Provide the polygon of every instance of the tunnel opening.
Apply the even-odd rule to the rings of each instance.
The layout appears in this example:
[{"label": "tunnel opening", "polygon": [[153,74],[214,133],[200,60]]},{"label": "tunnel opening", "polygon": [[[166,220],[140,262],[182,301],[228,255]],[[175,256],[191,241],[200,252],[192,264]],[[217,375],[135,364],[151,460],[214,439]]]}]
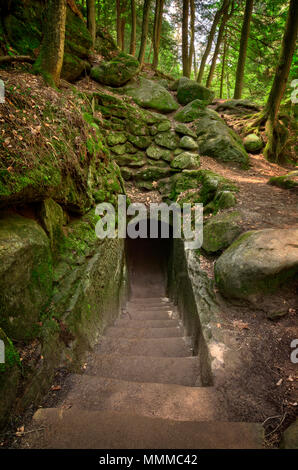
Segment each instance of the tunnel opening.
[{"label": "tunnel opening", "polygon": [[[150,238],[150,217],[144,221],[146,223],[148,238],[126,238],[126,252],[130,291],[130,297],[134,298],[141,297],[149,298],[152,297],[162,297],[167,296],[168,271],[172,248],[173,234],[172,225],[157,220],[158,228],[158,234],[157,238]],[[163,234],[168,234],[168,238],[163,238]]]}]

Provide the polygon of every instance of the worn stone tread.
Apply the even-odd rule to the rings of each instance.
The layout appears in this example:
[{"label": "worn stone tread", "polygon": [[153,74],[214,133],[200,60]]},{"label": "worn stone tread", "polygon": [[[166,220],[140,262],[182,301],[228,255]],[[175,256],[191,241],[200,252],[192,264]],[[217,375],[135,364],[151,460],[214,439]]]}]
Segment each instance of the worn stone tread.
[{"label": "worn stone tread", "polygon": [[88,411],[73,407],[69,409],[50,408],[38,410],[34,416],[34,421],[39,427],[46,426],[42,432],[31,434],[31,448],[79,449],[240,449],[248,449],[261,448],[263,434],[261,425],[252,423],[240,423],[213,421],[209,422],[167,420],[114,412],[102,411]]}]

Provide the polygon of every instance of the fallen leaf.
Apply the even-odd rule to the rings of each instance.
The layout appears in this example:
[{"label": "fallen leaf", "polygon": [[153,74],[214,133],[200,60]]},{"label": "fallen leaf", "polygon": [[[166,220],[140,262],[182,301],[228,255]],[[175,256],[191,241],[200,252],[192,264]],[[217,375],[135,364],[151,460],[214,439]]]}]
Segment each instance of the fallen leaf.
[{"label": "fallen leaf", "polygon": [[233,322],[233,326],[241,330],[245,329],[249,329],[249,327],[248,323],[246,323],[241,320],[234,320]]},{"label": "fallen leaf", "polygon": [[55,385],[57,386],[53,385],[51,388],[51,391],[56,391],[61,390],[61,386],[59,385]]},{"label": "fallen leaf", "polygon": [[276,384],[276,386],[280,386],[282,384],[283,380],[282,377]]}]

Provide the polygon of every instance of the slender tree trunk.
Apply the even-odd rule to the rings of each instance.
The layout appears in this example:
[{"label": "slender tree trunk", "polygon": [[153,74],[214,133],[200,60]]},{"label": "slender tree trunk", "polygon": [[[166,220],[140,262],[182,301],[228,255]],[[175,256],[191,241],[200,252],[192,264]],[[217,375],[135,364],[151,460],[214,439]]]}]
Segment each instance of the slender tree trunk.
[{"label": "slender tree trunk", "polygon": [[224,82],[225,66],[226,59],[227,53],[227,39],[225,36],[224,43],[222,58],[222,67],[221,72],[220,89],[220,99],[224,98],[223,97],[223,86]]},{"label": "slender tree trunk", "polygon": [[189,8],[189,0],[183,0],[182,26],[182,54],[183,72],[183,76],[188,77],[189,77],[189,63],[188,65],[189,60],[188,39],[188,30]]},{"label": "slender tree trunk", "polygon": [[198,75],[197,79],[198,83],[202,82],[205,66],[210,52],[217,26],[220,20],[225,3],[228,3],[224,0],[223,3],[222,7],[216,12],[209,34],[207,42],[206,48],[202,57],[201,61]]},{"label": "slender tree trunk", "polygon": [[131,0],[131,31],[130,50],[130,55],[131,53],[134,57],[135,56],[136,50],[136,9],[135,0]]},{"label": "slender tree trunk", "polygon": [[[120,24],[121,32],[121,50],[124,51],[125,49],[125,34],[126,18],[123,16],[122,15]],[[123,15],[123,13],[121,14]]]},{"label": "slender tree trunk", "polygon": [[87,0],[87,26],[92,38],[92,45],[94,48],[96,36],[96,24],[95,5],[95,0]]},{"label": "slender tree trunk", "polygon": [[267,118],[266,126],[266,130],[268,137],[268,142],[264,151],[264,154],[267,159],[273,161],[278,161],[280,157],[286,140],[287,134],[278,123],[278,114],[282,98],[284,94],[295,49],[298,30],[298,12],[296,0],[290,0],[288,14],[277,68],[271,90],[264,111]]},{"label": "slender tree trunk", "polygon": [[217,40],[212,60],[207,80],[206,85],[209,88],[211,85],[216,65],[217,60],[221,45],[227,20],[229,19],[229,13],[228,11],[229,3],[227,3],[223,12],[221,23],[219,28]]},{"label": "slender tree trunk", "polygon": [[60,76],[63,63],[64,52],[65,34],[66,10],[66,0],[48,0],[47,13],[43,38],[39,54],[34,65],[34,70],[37,72],[42,74],[47,83],[58,86],[60,81]]},{"label": "slender tree trunk", "polygon": [[116,28],[117,40],[117,44],[120,49],[122,49],[121,36],[121,0],[116,0]]},{"label": "slender tree trunk", "polygon": [[191,74],[191,72],[193,59],[194,53],[194,49],[195,29],[195,7],[194,0],[190,0],[190,28],[191,34],[190,38],[189,55],[188,63],[189,71],[189,78]]},{"label": "slender tree trunk", "polygon": [[165,0],[156,0],[155,15],[154,21],[153,36],[153,41],[152,39],[154,53],[152,66],[156,70],[158,66],[159,55],[160,39],[161,37],[162,21],[164,5]]},{"label": "slender tree trunk", "polygon": [[147,62],[150,63],[152,51],[153,49],[153,44],[152,39],[151,41],[149,37],[148,39],[150,43],[150,47],[149,52],[147,58]]},{"label": "slender tree trunk", "polygon": [[144,0],[143,16],[142,25],[141,41],[139,54],[138,59],[140,63],[141,67],[143,65],[145,53],[148,30],[149,16],[151,0]]},{"label": "slender tree trunk", "polygon": [[251,18],[252,18],[253,4],[254,0],[246,0],[246,4],[245,9],[244,16],[241,33],[240,46],[236,75],[236,80],[234,92],[234,99],[240,99],[242,95],[245,65],[246,59],[248,39],[249,38]]},{"label": "slender tree trunk", "polygon": [[197,67],[197,65],[196,52],[194,47],[193,62],[194,76],[196,77],[198,72]]}]

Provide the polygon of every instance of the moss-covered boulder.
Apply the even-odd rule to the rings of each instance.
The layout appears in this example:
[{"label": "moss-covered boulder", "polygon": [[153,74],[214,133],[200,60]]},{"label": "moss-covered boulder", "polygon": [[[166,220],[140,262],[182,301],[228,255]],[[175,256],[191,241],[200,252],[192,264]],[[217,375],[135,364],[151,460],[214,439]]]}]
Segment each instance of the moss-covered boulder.
[{"label": "moss-covered boulder", "polygon": [[171,159],[171,151],[167,149],[159,147],[159,146],[153,144],[149,147],[148,147],[146,152],[149,158],[156,160],[162,159],[166,161],[170,161]]},{"label": "moss-covered boulder", "polygon": [[198,99],[206,103],[207,104],[211,103],[214,97],[214,91],[211,90],[197,83],[196,81],[188,79],[184,77],[179,80],[177,90],[177,97],[179,104],[186,105],[191,102]]},{"label": "moss-covered boulder", "polygon": [[159,124],[158,123],[157,130],[159,132],[163,132],[167,131],[171,129],[171,122],[167,120],[164,121]]},{"label": "moss-covered boulder", "polygon": [[38,324],[42,310],[46,306],[52,292],[52,258],[49,240],[42,228],[33,220],[16,215],[3,215],[0,219],[0,325],[8,335],[17,340],[28,340],[38,334]]},{"label": "moss-covered boulder", "polygon": [[180,123],[175,125],[175,131],[179,134],[187,136],[194,138],[196,138],[196,136],[195,132],[186,125],[182,123]]},{"label": "moss-covered boulder", "polygon": [[206,103],[198,99],[195,100],[187,104],[184,108],[180,110],[174,115],[174,119],[182,123],[186,123],[191,122],[199,118],[203,115],[204,115],[204,111],[206,107]]},{"label": "moss-covered boulder", "polygon": [[199,157],[197,154],[189,152],[182,152],[172,160],[171,165],[172,168],[179,169],[193,169],[198,167],[199,165]]},{"label": "moss-covered boulder", "polygon": [[245,149],[239,136],[235,132],[231,130],[215,111],[207,110],[201,114],[200,119],[196,120],[194,124],[194,129],[198,138],[199,151],[201,155],[209,156],[224,162],[232,161],[238,163],[244,168],[248,167],[249,161],[249,157]]},{"label": "moss-covered boulder", "polygon": [[202,248],[208,253],[212,253],[224,250],[226,248],[243,232],[243,230],[240,224],[242,218],[239,212],[235,211],[235,212],[224,213],[220,213],[210,218],[204,223],[203,234],[203,241]]},{"label": "moss-covered boulder", "polygon": [[243,143],[246,150],[251,153],[256,153],[262,150],[264,143],[263,145],[263,141],[261,137],[256,135],[257,134],[249,134],[244,138]]},{"label": "moss-covered boulder", "polygon": [[138,181],[155,181],[161,178],[163,178],[169,175],[170,171],[169,167],[149,166],[141,169],[137,171],[134,175],[135,180]]},{"label": "moss-covered boulder", "polygon": [[280,447],[283,449],[298,449],[298,419],[296,419],[283,433]]},{"label": "moss-covered boulder", "polygon": [[51,248],[54,253],[58,248],[63,239],[63,233],[64,215],[62,207],[58,204],[51,198],[48,198],[41,202],[39,213],[41,223],[50,240]]},{"label": "moss-covered boulder", "polygon": [[126,53],[120,52],[117,56],[113,57],[112,60],[105,62],[101,62],[99,66],[94,66],[91,70],[91,78],[100,83],[106,85],[114,87],[119,87],[125,84],[139,72],[139,62],[132,56]]},{"label": "moss-covered boulder", "polygon": [[118,132],[112,132],[108,134],[107,138],[107,142],[109,146],[114,146],[116,145],[125,143],[127,141],[127,137],[124,133]]},{"label": "moss-covered boulder", "polygon": [[138,167],[140,167],[146,164],[147,160],[145,154],[141,152],[138,152],[134,154],[129,154],[123,153],[125,154],[115,156],[114,159],[119,166]]},{"label": "moss-covered boulder", "polygon": [[183,136],[181,139],[179,144],[180,148],[186,149],[189,150],[196,150],[198,147],[198,145],[192,137],[188,136]]},{"label": "moss-covered boulder", "polygon": [[131,143],[136,147],[140,149],[145,149],[149,147],[151,143],[151,138],[148,136],[137,136],[129,134],[128,137],[129,142]]},{"label": "moss-covered boulder", "polygon": [[298,273],[298,247],[297,243],[298,235],[298,229],[267,229],[265,230],[253,231],[247,232],[242,235],[220,256],[215,265],[215,279],[218,287],[221,293],[228,298],[243,299],[255,302],[261,297],[274,291],[282,285],[296,278]]},{"label": "moss-covered boulder", "polygon": [[162,113],[169,113],[177,110],[179,106],[171,94],[163,87],[159,83],[155,81],[146,79],[142,77],[138,81],[134,81],[123,88],[123,92],[132,97],[135,102],[140,106],[144,108],[149,108],[158,111]]},{"label": "moss-covered boulder", "polygon": [[179,139],[177,135],[173,132],[172,131],[168,131],[166,132],[158,133],[154,138],[155,143],[159,146],[164,147],[168,149],[173,150],[179,146]]},{"label": "moss-covered boulder", "polygon": [[285,189],[293,189],[298,187],[298,170],[295,170],[285,175],[273,177],[271,177],[268,183],[274,186],[276,186]]}]

